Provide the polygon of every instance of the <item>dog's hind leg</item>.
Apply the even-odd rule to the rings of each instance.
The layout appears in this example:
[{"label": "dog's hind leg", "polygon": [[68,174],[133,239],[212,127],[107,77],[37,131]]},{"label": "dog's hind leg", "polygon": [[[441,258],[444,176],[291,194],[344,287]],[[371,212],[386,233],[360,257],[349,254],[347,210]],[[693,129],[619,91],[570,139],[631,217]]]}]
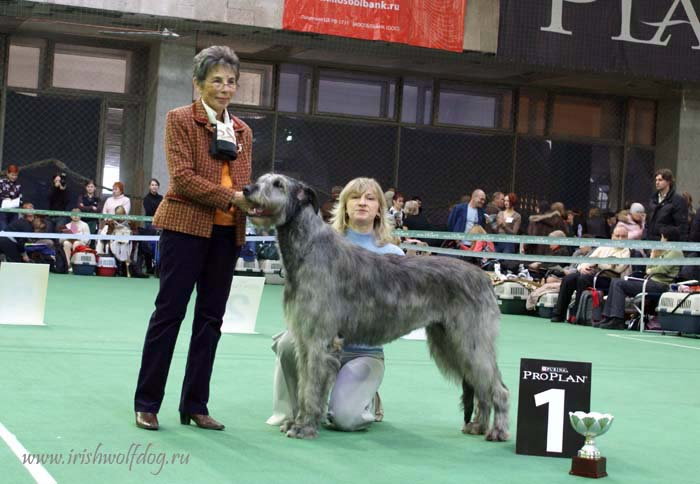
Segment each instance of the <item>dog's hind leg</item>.
[{"label": "dog's hind leg", "polygon": [[509,436],[508,429],[509,393],[502,381],[500,372],[497,366],[495,355],[492,349],[478,347],[471,355],[471,367],[472,382],[478,402],[478,417],[476,423],[479,427],[479,433],[487,428],[490,418],[490,410],[494,410],[494,424],[486,433],[486,440],[501,441],[507,440]]}]

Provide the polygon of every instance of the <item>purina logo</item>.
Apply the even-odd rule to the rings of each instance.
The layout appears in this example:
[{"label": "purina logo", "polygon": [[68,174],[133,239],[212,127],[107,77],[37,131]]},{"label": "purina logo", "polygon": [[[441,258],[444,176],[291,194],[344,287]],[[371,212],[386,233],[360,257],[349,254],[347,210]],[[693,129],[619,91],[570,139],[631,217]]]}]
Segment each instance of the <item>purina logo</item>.
[{"label": "purina logo", "polygon": [[[619,1],[621,9],[621,24],[619,33],[611,37],[612,40],[633,43],[653,45],[667,47],[672,37],[673,27],[686,24],[691,26],[698,44],[689,47],[694,50],[700,50],[700,20],[691,0],[673,0],[663,18],[653,20],[639,21],[643,24],[657,28],[653,37],[649,39],[636,38],[632,33],[633,8],[635,0],[602,0],[606,2]],[[564,25],[564,9],[566,4],[593,4],[599,0],[551,0],[551,16],[549,25],[540,27],[541,31],[564,35],[574,35],[573,31],[567,29]],[[582,7],[567,6],[567,8],[586,8]]]},{"label": "purina logo", "polygon": [[541,372],[527,370],[523,370],[523,380],[533,380],[566,383],[582,384],[586,383],[588,376],[584,375],[571,375],[566,367],[559,367],[541,366]]}]

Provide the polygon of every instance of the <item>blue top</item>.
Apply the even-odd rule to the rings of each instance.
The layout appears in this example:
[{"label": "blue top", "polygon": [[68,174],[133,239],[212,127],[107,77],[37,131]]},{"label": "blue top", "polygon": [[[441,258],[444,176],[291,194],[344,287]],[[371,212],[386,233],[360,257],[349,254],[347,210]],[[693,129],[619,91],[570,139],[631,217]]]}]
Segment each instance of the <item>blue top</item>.
[{"label": "blue top", "polygon": [[[394,244],[386,244],[382,246],[377,245],[373,233],[363,234],[348,228],[345,235],[346,239],[356,245],[373,252],[380,254],[394,254],[404,256],[404,251]],[[343,349],[344,353],[352,353],[356,356],[362,356],[362,354],[370,354],[376,356],[384,351],[381,346],[375,346],[359,345],[346,345]]]}]

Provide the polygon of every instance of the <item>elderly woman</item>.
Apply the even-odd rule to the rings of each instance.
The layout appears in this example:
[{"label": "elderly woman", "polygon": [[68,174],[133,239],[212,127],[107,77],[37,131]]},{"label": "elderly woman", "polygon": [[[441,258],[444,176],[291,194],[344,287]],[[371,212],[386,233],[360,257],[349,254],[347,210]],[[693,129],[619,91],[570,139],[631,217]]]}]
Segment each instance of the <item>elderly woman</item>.
[{"label": "elderly woman", "polygon": [[208,405],[211,374],[236,262],[245,238],[245,218],[248,207],[241,190],[251,181],[252,131],[246,124],[230,113],[227,108],[236,90],[240,63],[233,50],[225,46],[212,46],[201,51],[194,58],[193,81],[201,96],[195,103],[169,111],[166,120],[165,144],[170,186],[155,214],[154,225],[163,229],[160,241],[160,286],[146,335],[135,397],[136,426],[155,431],[159,426],[157,416],[163,397],[168,372],[180,326],[186,314],[187,306],[196,285],[197,293],[191,337],[179,409],[181,423],[187,425],[192,421],[200,428],[222,430],[224,426],[209,415]]},{"label": "elderly woman", "polygon": [[[341,366],[331,393],[328,409],[328,420],[332,428],[345,431],[353,431],[367,428],[374,420],[380,420],[382,415],[377,392],[384,375],[384,355],[382,347],[374,347],[362,345],[345,345],[341,358]],[[332,218],[332,225],[335,230],[346,237],[350,242],[375,253],[404,255],[402,250],[392,243],[393,221],[390,216],[384,216],[387,212],[386,201],[379,185],[374,179],[358,178],[349,182],[341,193]],[[291,333],[287,332],[277,336],[273,346],[278,356],[273,401],[273,416],[268,419],[267,424],[278,425],[292,419],[298,410],[297,392],[298,382],[294,341]]]}]

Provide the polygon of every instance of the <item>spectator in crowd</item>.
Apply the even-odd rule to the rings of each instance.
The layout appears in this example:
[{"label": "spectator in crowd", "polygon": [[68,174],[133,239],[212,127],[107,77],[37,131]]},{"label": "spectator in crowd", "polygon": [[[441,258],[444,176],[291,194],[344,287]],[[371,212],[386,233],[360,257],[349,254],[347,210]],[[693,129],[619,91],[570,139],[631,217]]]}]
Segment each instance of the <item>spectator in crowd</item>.
[{"label": "spectator in crowd", "polygon": [[644,206],[640,203],[635,202],[631,206],[629,210],[624,210],[618,213],[617,217],[618,221],[617,226],[624,226],[628,232],[628,239],[633,240],[638,240],[642,239],[643,233],[645,226],[645,221],[646,215]]},{"label": "spectator in crowd", "polygon": [[661,233],[661,229],[666,226],[676,227],[679,231],[681,240],[686,240],[688,233],[688,206],[684,198],[675,192],[674,185],[674,177],[672,171],[668,169],[661,169],[656,172],[655,177],[656,194],[651,199],[649,205],[649,214],[644,238],[648,240],[660,240]]},{"label": "spectator in crowd", "polygon": [[[7,262],[29,262],[30,260],[25,251],[25,245],[28,240],[24,238],[4,237],[0,237],[0,254],[4,254]],[[34,232],[33,221],[35,216],[32,214],[21,214],[7,226],[6,230],[10,232],[23,232],[30,233]],[[21,208],[31,210],[35,208],[32,203],[23,203]]]},{"label": "spectator in crowd", "polygon": [[[145,196],[143,200],[144,213],[147,216],[153,217],[164,197],[159,194],[160,183],[156,178],[151,178],[149,185],[149,191]],[[140,253],[143,255],[147,273],[152,275],[155,271],[155,265],[156,242],[152,241],[142,241],[138,243]],[[141,232],[141,235],[156,235],[157,231],[153,226],[151,222],[146,222]]]},{"label": "spectator in crowd", "polygon": [[[532,262],[528,267],[530,273],[534,279],[543,279],[550,275],[559,278],[564,277],[564,263],[560,262]],[[555,242],[548,245],[547,250],[544,255],[551,256],[567,257],[571,255],[571,249],[567,246],[563,246]],[[559,238],[566,237],[566,233],[560,230],[556,230],[549,234],[548,237]]]},{"label": "spectator in crowd", "polygon": [[[66,177],[65,173],[60,173],[53,176],[52,183],[49,194],[49,202],[48,209],[52,211],[66,211],[68,207],[69,199],[67,188]],[[48,220],[48,230],[51,231],[61,232],[66,223],[68,223],[69,218],[64,216],[51,216]]]},{"label": "spectator in crowd", "polygon": [[149,192],[144,196],[143,203],[144,212],[146,216],[153,217],[155,214],[158,207],[163,199],[163,196],[159,194],[160,183],[156,178],[151,178],[149,185]]},{"label": "spectator in crowd", "polygon": [[700,242],[700,211],[697,211],[693,219],[691,226],[690,232],[689,241],[694,242]]},{"label": "spectator in crowd", "polygon": [[[382,418],[377,392],[383,378],[385,366],[383,347],[360,344],[342,347],[341,364],[332,389],[328,405],[328,420],[331,427],[345,431],[363,430]],[[392,243],[392,223],[382,216],[387,209],[383,202],[381,188],[374,179],[358,178],[349,182],[342,191],[332,221],[332,227],[351,243],[378,254],[404,255],[401,249]],[[284,377],[275,381],[274,401],[275,414],[266,422],[271,425],[278,425],[294,417],[298,413],[297,389],[298,383],[297,360],[293,336],[287,331],[278,336],[273,347],[278,356],[276,374]],[[291,401],[282,403],[277,400],[280,394],[287,394]],[[280,386],[284,386],[283,390],[279,391]]]},{"label": "spectator in crowd", "polygon": [[[496,223],[498,233],[505,235],[518,235],[520,230],[521,222],[521,215],[515,209],[517,202],[517,197],[515,193],[510,193],[503,198],[503,209],[497,215]],[[499,242],[495,244],[496,251],[504,253],[516,253],[518,244],[509,242]]]},{"label": "spectator in crowd", "polygon": [[[16,208],[20,206],[22,194],[21,191],[21,186],[18,182],[19,170],[17,166],[13,164],[8,166],[6,173],[6,177],[0,180],[0,202],[2,202],[2,208]],[[4,212],[0,212],[0,231],[5,230],[7,226],[17,218],[17,214]]]},{"label": "spectator in crowd", "polygon": [[[71,216],[71,221],[67,224],[63,230],[63,233],[79,236],[80,235],[90,235],[90,229],[87,223],[82,221],[80,218],[81,209],[77,207],[71,211],[75,214]],[[70,264],[72,252],[80,246],[87,246],[89,243],[89,239],[77,237],[76,239],[68,239],[62,240],[61,244],[66,255],[66,260],[69,266],[69,272],[72,271]]]},{"label": "spectator in crowd", "polygon": [[[599,327],[603,329],[626,329],[625,318],[625,296],[634,296],[642,291],[643,281],[616,279],[611,283],[603,311],[605,318]],[[666,292],[669,286],[679,274],[680,266],[671,266],[665,265],[653,266],[649,265],[646,270],[647,282],[646,288],[647,292]],[[660,241],[665,242],[675,242],[680,240],[680,232],[677,227],[667,225],[660,228]],[[666,250],[654,249],[651,253],[651,259],[675,259],[684,257],[683,252],[679,250]]]},{"label": "spectator in crowd", "polygon": [[503,192],[497,191],[492,194],[492,198],[490,203],[486,206],[485,211],[487,218],[487,228],[490,233],[498,233],[497,217],[498,213],[505,209],[504,202],[505,196]]},{"label": "spectator in crowd", "polygon": [[394,221],[395,227],[400,228],[403,226],[404,210],[403,212],[405,198],[404,195],[399,192],[396,192],[393,197],[392,201],[393,205],[389,210],[389,214],[390,214]]},{"label": "spectator in crowd", "polygon": [[432,226],[424,215],[420,213],[420,208],[418,202],[415,200],[410,200],[405,203],[404,212],[404,217],[403,226],[404,230],[427,231],[433,230]]},{"label": "spectator in crowd", "polygon": [[415,196],[410,200],[416,201],[417,203],[419,213],[422,213],[422,198],[419,196]]},{"label": "spectator in crowd", "polygon": [[321,214],[324,222],[329,223],[331,219],[333,210],[338,200],[338,198],[343,188],[342,186],[334,186],[331,190],[331,199],[325,202],[321,207]]},{"label": "spectator in crowd", "polygon": [[[479,252],[496,252],[495,246],[493,241],[475,240],[469,245],[464,245],[462,242],[459,246],[460,250]],[[486,230],[481,225],[473,225],[468,233],[471,234],[487,234]],[[482,258],[479,260],[474,257],[470,257],[468,260],[479,265],[483,265],[489,262],[489,258]]]},{"label": "spectator in crowd", "polygon": [[131,205],[130,200],[124,193],[124,186],[122,182],[118,181],[113,184],[112,196],[106,199],[104,203],[102,213],[107,214],[114,214],[116,207],[120,206],[124,207],[127,216],[130,212],[130,207]]},{"label": "spectator in crowd", "polygon": [[[619,278],[629,272],[629,266],[625,264],[616,264],[612,263],[600,264],[583,263],[578,265],[576,272],[566,275],[562,280],[556,306],[552,313],[551,322],[563,322],[574,291],[576,291],[577,297],[571,314],[576,314],[578,304],[581,294],[590,287],[594,286],[594,280],[596,289],[605,291],[609,288],[612,279]],[[630,250],[626,248],[601,246],[594,250],[589,257],[596,258],[630,258]],[[613,231],[612,240],[626,240],[628,235],[626,227],[618,226]]]},{"label": "spectator in crowd", "polygon": [[[565,220],[566,212],[563,203],[557,202],[548,207],[545,202],[538,203],[538,214],[530,216],[528,227],[528,235],[535,236],[548,236],[552,231],[559,230],[568,234],[568,227]],[[539,244],[530,244],[525,246],[525,251],[529,254],[543,255],[548,251],[547,246]]]},{"label": "spectator in crowd", "polygon": [[693,200],[692,195],[688,192],[684,192],[683,191],[682,196],[685,200],[688,208],[688,224],[690,225],[696,213],[696,211],[693,205]]},{"label": "spectator in crowd", "polygon": [[606,220],[603,216],[600,209],[596,207],[591,207],[588,212],[588,217],[586,221],[586,233],[587,233],[596,238],[610,238],[610,232]]},{"label": "spectator in crowd", "polygon": [[[486,201],[486,196],[484,190],[477,189],[472,192],[469,202],[457,204],[450,212],[448,218],[448,232],[461,232],[468,233],[474,225],[478,225],[483,228],[486,224],[484,205]],[[466,246],[470,246],[471,242],[467,240],[462,240],[461,243]]]},{"label": "spectator in crowd", "polygon": [[616,213],[612,211],[607,211],[605,214],[606,223],[607,225],[608,233],[612,234],[613,231],[618,222],[617,213]]},{"label": "spectator in crowd", "polygon": [[[78,197],[78,207],[81,212],[94,214],[99,213],[100,198],[96,193],[96,186],[94,180],[89,180],[84,184],[85,192]],[[97,233],[98,219],[96,218],[88,218],[86,222],[90,229],[91,233]]]},{"label": "spectator in crowd", "polygon": [[[392,207],[393,203],[394,196],[396,192],[397,191],[393,188],[389,188],[384,194],[385,199],[387,207]],[[387,213],[388,213],[388,209],[387,208]]]}]

